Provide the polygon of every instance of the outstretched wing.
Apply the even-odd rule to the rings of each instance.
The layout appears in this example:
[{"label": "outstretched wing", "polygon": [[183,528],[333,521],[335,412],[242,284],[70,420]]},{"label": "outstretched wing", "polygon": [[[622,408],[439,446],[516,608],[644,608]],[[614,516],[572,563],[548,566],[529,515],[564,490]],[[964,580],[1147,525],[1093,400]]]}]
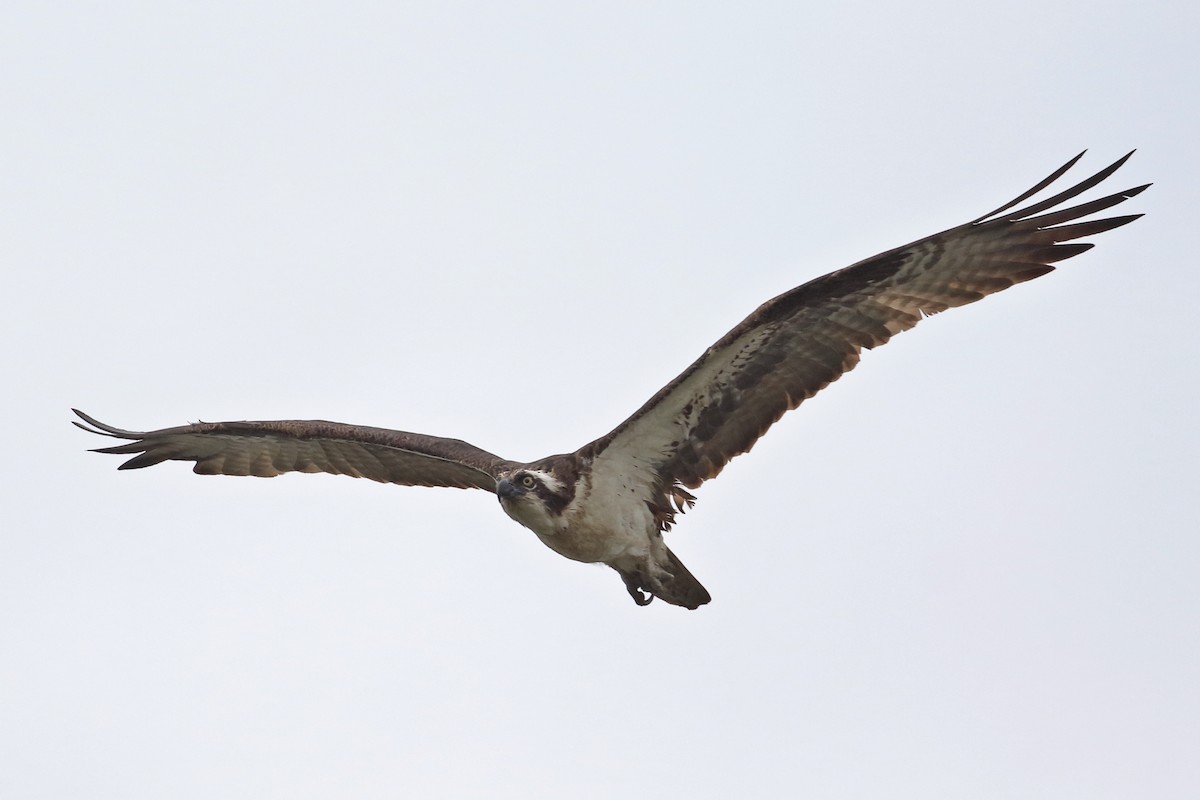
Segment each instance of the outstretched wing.
[{"label": "outstretched wing", "polygon": [[[1078,222],[1081,218],[1108,209],[1142,192],[1148,184],[1072,207],[1051,211],[1109,177],[1130,155],[1049,199],[1009,211],[1061,177],[1083,153],[1011,202],[971,222],[887,252],[816,279],[766,302],[612,432],[579,450],[581,456],[594,459],[595,470],[634,471],[657,486],[660,509],[669,524],[671,487],[680,484],[693,489],[719,473],[732,457],[748,451],[777,419],[857,365],[862,348],[873,348],[917,324],[925,316],[968,303],[1054,270],[1051,264],[1084,252],[1093,245],[1069,242],[1127,224],[1141,214]],[[691,497],[676,490],[672,499],[677,506]]]},{"label": "outstretched wing", "polygon": [[478,488],[495,492],[497,473],[514,464],[460,440],[316,420],[199,423],[147,432],[133,432],[109,426],[80,411],[72,409],[85,423],[73,423],[88,432],[131,441],[94,452],[133,455],[119,469],[138,469],[168,460],[195,461],[195,473],[269,477],[292,471],[339,474],[404,485]]}]

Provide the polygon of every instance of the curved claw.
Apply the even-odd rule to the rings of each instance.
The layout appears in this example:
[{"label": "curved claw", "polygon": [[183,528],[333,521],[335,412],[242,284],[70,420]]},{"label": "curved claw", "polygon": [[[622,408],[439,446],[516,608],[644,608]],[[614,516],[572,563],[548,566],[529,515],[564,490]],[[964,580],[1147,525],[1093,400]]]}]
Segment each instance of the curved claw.
[{"label": "curved claw", "polygon": [[641,584],[638,579],[637,575],[617,569],[621,576],[628,592],[636,604],[640,606],[648,605],[654,598],[654,594],[647,594],[643,593]]},{"label": "curved claw", "polygon": [[635,603],[640,606],[645,606],[650,604],[654,598],[654,594],[643,594],[639,589],[629,588],[629,592]]}]

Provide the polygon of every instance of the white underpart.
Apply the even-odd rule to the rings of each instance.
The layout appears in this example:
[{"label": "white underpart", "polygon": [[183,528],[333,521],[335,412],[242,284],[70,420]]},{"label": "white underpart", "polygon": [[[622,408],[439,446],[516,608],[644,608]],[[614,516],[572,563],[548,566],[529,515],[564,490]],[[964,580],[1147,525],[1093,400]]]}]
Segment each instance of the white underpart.
[{"label": "white underpart", "polygon": [[578,560],[601,561],[624,570],[652,572],[651,565],[667,563],[666,549],[653,514],[647,504],[652,498],[655,476],[654,465],[635,458],[616,463],[601,457],[593,462],[588,484],[578,487],[576,501],[567,509],[575,547],[582,551],[583,558],[563,553]]},{"label": "white underpart", "polygon": [[[648,560],[658,562],[666,558],[659,551],[664,550],[653,515],[646,503],[650,496],[650,483],[635,474],[621,474],[609,469],[600,468],[592,470],[576,489],[575,497],[560,516],[549,513],[532,492],[522,497],[501,502],[507,514],[536,534],[542,542],[559,554],[577,561],[590,563],[601,562],[627,569],[642,568]],[[546,480],[550,476],[534,472],[537,477]],[[553,486],[552,477],[546,482]]]}]

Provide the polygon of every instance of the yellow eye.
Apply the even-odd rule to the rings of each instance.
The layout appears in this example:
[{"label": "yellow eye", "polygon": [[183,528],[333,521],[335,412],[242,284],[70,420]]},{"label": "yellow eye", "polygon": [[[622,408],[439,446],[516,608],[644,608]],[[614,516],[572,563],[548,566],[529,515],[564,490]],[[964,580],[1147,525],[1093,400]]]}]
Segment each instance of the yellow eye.
[{"label": "yellow eye", "polygon": [[528,489],[532,489],[537,483],[534,477],[527,474],[521,478],[521,485]]}]

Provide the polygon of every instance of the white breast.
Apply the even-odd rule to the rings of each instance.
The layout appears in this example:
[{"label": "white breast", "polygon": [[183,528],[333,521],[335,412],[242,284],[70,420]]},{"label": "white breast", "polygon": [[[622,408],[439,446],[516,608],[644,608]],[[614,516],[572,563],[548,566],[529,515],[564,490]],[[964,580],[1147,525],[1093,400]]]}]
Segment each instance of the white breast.
[{"label": "white breast", "polygon": [[563,527],[547,534],[535,530],[542,542],[563,556],[579,561],[612,563],[618,560],[625,561],[631,558],[643,558],[650,552],[652,539],[658,535],[655,521],[643,495],[647,494],[637,483],[607,471],[596,470],[577,487],[575,498],[562,515]]}]

